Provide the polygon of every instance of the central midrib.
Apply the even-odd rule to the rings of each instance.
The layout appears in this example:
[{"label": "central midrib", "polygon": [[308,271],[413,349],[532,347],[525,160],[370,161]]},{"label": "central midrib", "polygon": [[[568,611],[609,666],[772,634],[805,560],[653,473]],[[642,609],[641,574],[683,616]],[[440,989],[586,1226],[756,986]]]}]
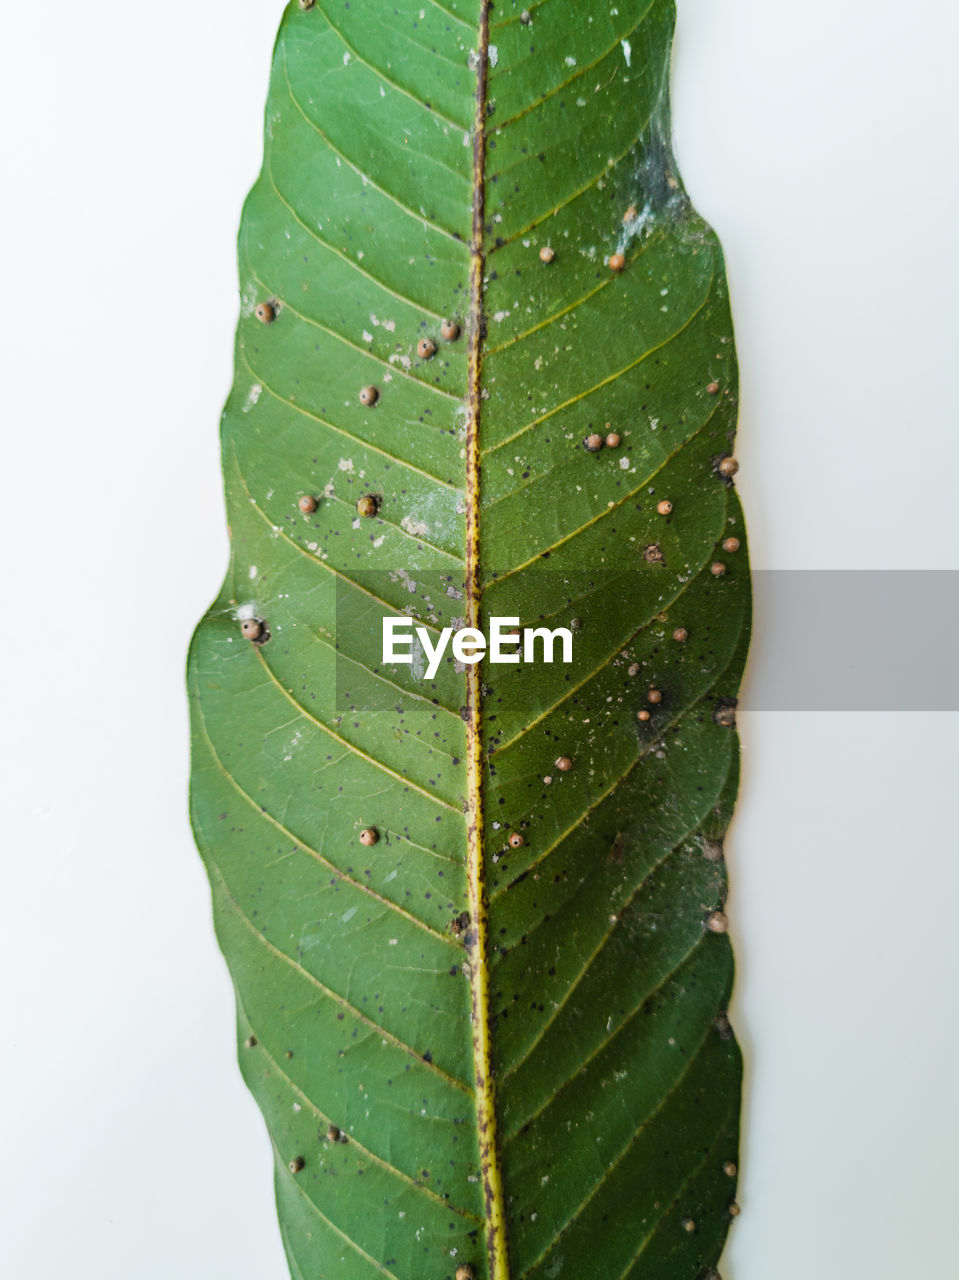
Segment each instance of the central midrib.
[{"label": "central midrib", "polygon": [[[490,1020],[489,979],[489,933],[485,887],[483,782],[484,778],[481,725],[481,684],[478,663],[466,667],[467,875],[471,924],[468,933],[472,1040],[481,1182],[483,1188],[489,1280],[510,1280],[504,1192],[498,1134]],[[476,82],[472,161],[472,222],[469,258],[468,370],[466,448],[466,547],[465,572],[466,626],[479,629],[481,600],[479,507],[480,493],[480,457],[479,440],[483,331],[485,138],[489,36],[489,0],[481,0],[476,55]]]}]

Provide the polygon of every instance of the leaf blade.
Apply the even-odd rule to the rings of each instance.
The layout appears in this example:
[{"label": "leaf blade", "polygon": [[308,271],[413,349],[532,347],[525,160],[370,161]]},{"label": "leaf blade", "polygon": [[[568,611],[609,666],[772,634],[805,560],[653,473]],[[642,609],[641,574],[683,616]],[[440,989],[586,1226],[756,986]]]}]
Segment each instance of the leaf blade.
[{"label": "leaf blade", "polygon": [[[733,972],[728,938],[706,926],[727,892],[720,847],[739,772],[735,735],[716,712],[733,704],[745,654],[749,601],[742,519],[730,482],[715,471],[736,430],[736,371],[721,250],[684,195],[669,149],[667,83],[672,3],[637,0],[578,26],[554,2],[492,24],[487,4],[397,5],[372,23],[362,9],[290,8],[278,38],[267,118],[264,169],[243,213],[236,382],[224,418],[224,469],[233,543],[231,571],[191,650],[195,833],[210,872],[218,934],[237,986],[243,1073],[264,1111],[277,1154],[277,1199],[292,1274],[334,1264],[344,1276],[450,1274],[463,1259],[491,1280],[554,1276],[564,1267],[645,1280],[691,1280],[716,1260],[730,1217],[740,1063],[724,1014]],[[516,614],[523,626],[579,623],[574,666],[442,669],[433,682],[378,655],[378,619],[406,612],[429,629]],[[594,456],[582,450],[583,434],[613,426],[621,442]],[[236,634],[239,615],[261,618],[269,640],[250,646]],[[719,543],[732,534],[743,546],[713,574]],[[438,341],[439,319],[460,324],[463,340]],[[379,502],[372,522],[354,509],[364,492]],[[436,357],[416,355],[419,336],[439,342]],[[263,326],[253,308],[267,299],[277,318]],[[377,387],[376,404],[359,403],[364,385]],[[574,761],[553,777],[557,753]]]}]

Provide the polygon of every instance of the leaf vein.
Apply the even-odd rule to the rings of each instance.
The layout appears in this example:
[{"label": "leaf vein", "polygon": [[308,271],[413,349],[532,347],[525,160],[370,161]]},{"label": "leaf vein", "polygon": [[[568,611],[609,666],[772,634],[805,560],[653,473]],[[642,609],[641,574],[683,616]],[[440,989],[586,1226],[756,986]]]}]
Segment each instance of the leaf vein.
[{"label": "leaf vein", "polygon": [[[276,531],[277,536],[299,554],[305,557],[312,564],[326,571],[383,607],[385,611],[392,613],[399,612],[394,606],[347,575],[301,546],[280,527],[274,524],[252,496],[241,468],[234,441],[232,445],[234,464],[239,481],[251,506],[257,514],[272,531]],[[416,617],[416,623],[438,633],[440,629],[428,621]]]},{"label": "leaf vein", "polygon": [[[428,1200],[472,1222],[483,1222],[478,1216],[444,1198],[407,1173],[368,1148],[350,1132],[350,1144],[366,1158],[392,1176],[421,1194]],[[259,1036],[257,1050],[269,1061],[274,1075],[280,1077],[294,1095],[324,1124],[333,1124],[332,1117],[328,1115],[296,1084],[273,1054],[267,1048]],[[242,1002],[237,995],[237,1003],[247,1021],[253,1025],[243,1008]]]},{"label": "leaf vein", "polygon": [[400,365],[395,365],[369,349],[362,347],[344,335],[306,314],[295,307],[284,297],[271,288],[257,272],[247,247],[244,245],[244,254],[250,275],[267,292],[280,298],[283,310],[288,311],[305,324],[326,334],[352,351],[364,358],[370,359],[392,375],[398,374],[405,380],[418,387],[453,401],[461,401],[460,397],[409,372]]},{"label": "leaf vein", "polygon": [[614,373],[607,376],[594,385],[582,391],[557,405],[516,432],[485,451],[485,458],[512,443],[545,421],[627,374],[657,352],[662,350],[680,336],[704,310],[709,300],[715,275],[712,271],[703,299],[680,327],[654,346],[649,348],[638,358]]},{"label": "leaf vein", "polygon": [[[663,722],[657,736],[641,749],[623,772],[610,783],[593,802],[588,805],[572,824],[555,839],[525,870],[529,872],[542,864],[605,801],[646,758],[656,747],[667,730],[681,723],[684,718],[693,713],[696,709],[710,694],[709,690],[715,687],[715,679],[707,690],[689,706],[678,711],[676,715]],[[491,902],[495,902],[510,888],[506,885],[491,895]]]},{"label": "leaf vein", "polygon": [[454,120],[435,108],[428,106],[424,100],[390,77],[379,67],[369,61],[361,55],[355,45],[347,39],[342,30],[332,19],[322,4],[317,3],[316,8],[326,21],[329,27],[338,37],[343,45],[357,62],[368,68],[378,79],[407,98],[426,113],[428,118],[437,118],[459,131],[468,129],[469,125]]},{"label": "leaf vein", "polygon": [[471,1096],[472,1091],[467,1084],[445,1071],[432,1061],[428,1061],[400,1038],[360,1011],[347,1000],[320,981],[298,961],[273,944],[253,923],[234,896],[222,872],[208,849],[208,865],[219,884],[222,892],[237,916],[249,932],[269,953],[292,969],[324,997],[340,1007],[349,1015],[396,1048],[413,1058],[430,1072],[458,1091]]},{"label": "leaf vein", "polygon": [[[589,683],[607,669],[624,647],[632,643],[649,625],[653,618],[648,618],[634,631],[623,645],[619,645],[596,667],[592,669],[577,683],[565,691],[562,696],[541,712],[510,739],[496,746],[489,754],[490,760],[515,745]],[[691,443],[700,429],[685,441],[635,489],[621,501],[627,502],[652,481],[672,459]],[[686,582],[679,584],[675,593],[658,612],[664,612],[683,596],[710,556],[706,555]],[[598,518],[615,512],[621,503],[613,508],[607,508]],[[552,615],[542,621],[551,621]],[[710,414],[702,426],[709,422]]]},{"label": "leaf vein", "polygon": [[[616,922],[608,926],[591,955],[587,957],[582,967],[564,991],[562,999],[557,1003],[535,1038],[527,1047],[522,1057],[502,1074],[504,1082],[522,1070],[559,1016],[606,947],[619,925],[623,916],[648,886],[651,879],[674,856],[685,835],[674,844],[652,865],[638,885],[633,890],[625,904],[616,911]],[[697,939],[693,946],[686,951],[680,960],[651,991],[645,994],[642,1003],[660,991],[665,983],[692,954],[701,939]],[[597,1056],[616,1036],[612,1036],[598,1047],[591,1056],[585,1059],[577,1069],[577,1073]],[[576,1076],[571,1077],[554,1091],[554,1097]],[[530,1120],[546,1109],[553,1102],[552,1098]],[[617,1032],[631,1020],[632,1014],[621,1025]]]},{"label": "leaf vein", "polygon": [[270,396],[291,409],[357,445],[380,455],[396,465],[418,474],[439,486],[456,493],[462,493],[462,487],[441,479],[406,460],[399,458],[372,442],[332,423],[279,393],[263,379],[253,367],[248,358],[245,349],[241,347],[239,354],[249,373]]},{"label": "leaf vein", "polygon": [[240,784],[224,765],[210,735],[199,694],[197,692],[197,708],[202,731],[214,761],[220,771],[239,796],[262,818],[293,843],[295,847],[314,859],[345,883],[415,926],[437,940],[454,949],[458,949],[454,941],[425,923],[414,914],[352,877],[299,837],[289,828],[255,800]]},{"label": "leaf vein", "polygon": [[323,238],[299,215],[294,207],[277,186],[267,155],[263,170],[273,192],[295,221],[313,240],[379,289],[400,302],[422,312],[440,322],[444,317],[421,303],[409,298],[390,287],[383,281],[364,268],[361,264]]},{"label": "leaf vein", "polygon": [[[588,292],[563,309],[553,313],[527,330],[510,338],[498,345],[487,349],[486,354],[489,357],[495,356],[557,322],[588,302],[603,291],[619,283],[617,276],[612,274],[602,279]],[[663,238],[662,233],[656,232],[649,237],[630,261],[630,267],[650,248]]]},{"label": "leaf vein", "polygon": [[696,1050],[685,1064],[682,1071],[654,1108],[633,1133],[614,1161],[609,1164],[601,1177],[546,1248],[517,1279],[525,1280],[557,1246],[589,1205],[601,1191],[622,1164],[650,1124],[664,1109],[670,1099],[684,1082],[706,1046],[711,1026],[707,1026]]},{"label": "leaf vein", "polygon": [[656,1],[651,0],[646,9],[637,19],[633,26],[627,30],[590,63],[578,69],[565,80],[561,81],[551,89],[514,115],[501,122],[497,121],[497,127],[504,130],[514,123],[535,111],[545,103],[581,78],[594,70],[620,45],[622,40],[633,36],[646,20]]},{"label": "leaf vein", "polygon": [[[461,814],[457,808],[412,780],[398,772],[348,741],[307,710],[279,680],[267,661],[262,648],[257,648],[256,655],[272,683],[292,705],[298,709],[303,717],[359,759],[371,765],[404,786],[419,793],[437,805],[452,813]],[[457,865],[457,861],[435,851],[425,850],[438,859]],[[416,842],[405,840],[411,844]]]},{"label": "leaf vein", "polygon": [[402,201],[394,194],[377,182],[335,145],[304,109],[295,94],[289,75],[285,47],[283,57],[284,76],[290,101],[310,128],[321,138],[332,153],[340,157],[342,161],[360,177],[403,212],[458,245],[462,244],[461,239],[451,230],[443,226],[420,211],[416,211]]}]

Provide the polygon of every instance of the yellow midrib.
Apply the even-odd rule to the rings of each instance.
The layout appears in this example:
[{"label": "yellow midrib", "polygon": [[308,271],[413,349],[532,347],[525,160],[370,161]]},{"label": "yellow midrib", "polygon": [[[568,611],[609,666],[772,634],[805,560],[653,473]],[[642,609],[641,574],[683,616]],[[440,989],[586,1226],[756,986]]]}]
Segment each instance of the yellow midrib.
[{"label": "yellow midrib", "polygon": [[[484,773],[481,726],[481,699],[479,663],[467,666],[466,762],[467,766],[467,875],[470,918],[469,945],[473,1055],[481,1183],[483,1190],[490,1280],[510,1280],[504,1191],[498,1137],[491,1039],[489,987],[489,944],[483,844],[484,817],[483,796]],[[482,318],[484,266],[484,201],[486,92],[489,40],[489,0],[481,0],[477,48],[476,104],[473,131],[473,198],[470,252],[466,465],[466,560],[465,583],[467,626],[479,628],[481,598],[479,509],[480,487],[479,429],[481,408]]]}]

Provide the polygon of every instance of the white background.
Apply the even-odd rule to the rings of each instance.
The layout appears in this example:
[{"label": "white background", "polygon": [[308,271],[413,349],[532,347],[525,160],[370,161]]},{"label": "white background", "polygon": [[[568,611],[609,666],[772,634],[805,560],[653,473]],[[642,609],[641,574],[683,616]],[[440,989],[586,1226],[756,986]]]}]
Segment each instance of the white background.
[{"label": "white background", "polygon": [[[231,988],[212,935],[207,887],[186,820],[187,724],[181,673],[190,630],[214,594],[227,558],[217,454],[217,417],[229,384],[236,304],[233,242],[242,199],[259,166],[261,117],[279,0],[7,4],[0,22],[3,69],[2,327],[4,792],[0,1036],[0,1270],[12,1280],[285,1280],[264,1127],[235,1067]],[[950,0],[681,1],[674,88],[677,152],[689,190],[726,245],[743,377],[740,478],[757,568],[959,568],[954,496],[957,476],[957,8]],[[957,871],[955,714],[743,714],[745,778],[729,849],[734,888],[730,906],[741,970],[734,1018],[748,1055],[741,1219],[723,1267],[726,1280],[886,1280],[950,1274],[957,1255]],[[766,650],[760,598],[752,662],[776,662]]]}]

